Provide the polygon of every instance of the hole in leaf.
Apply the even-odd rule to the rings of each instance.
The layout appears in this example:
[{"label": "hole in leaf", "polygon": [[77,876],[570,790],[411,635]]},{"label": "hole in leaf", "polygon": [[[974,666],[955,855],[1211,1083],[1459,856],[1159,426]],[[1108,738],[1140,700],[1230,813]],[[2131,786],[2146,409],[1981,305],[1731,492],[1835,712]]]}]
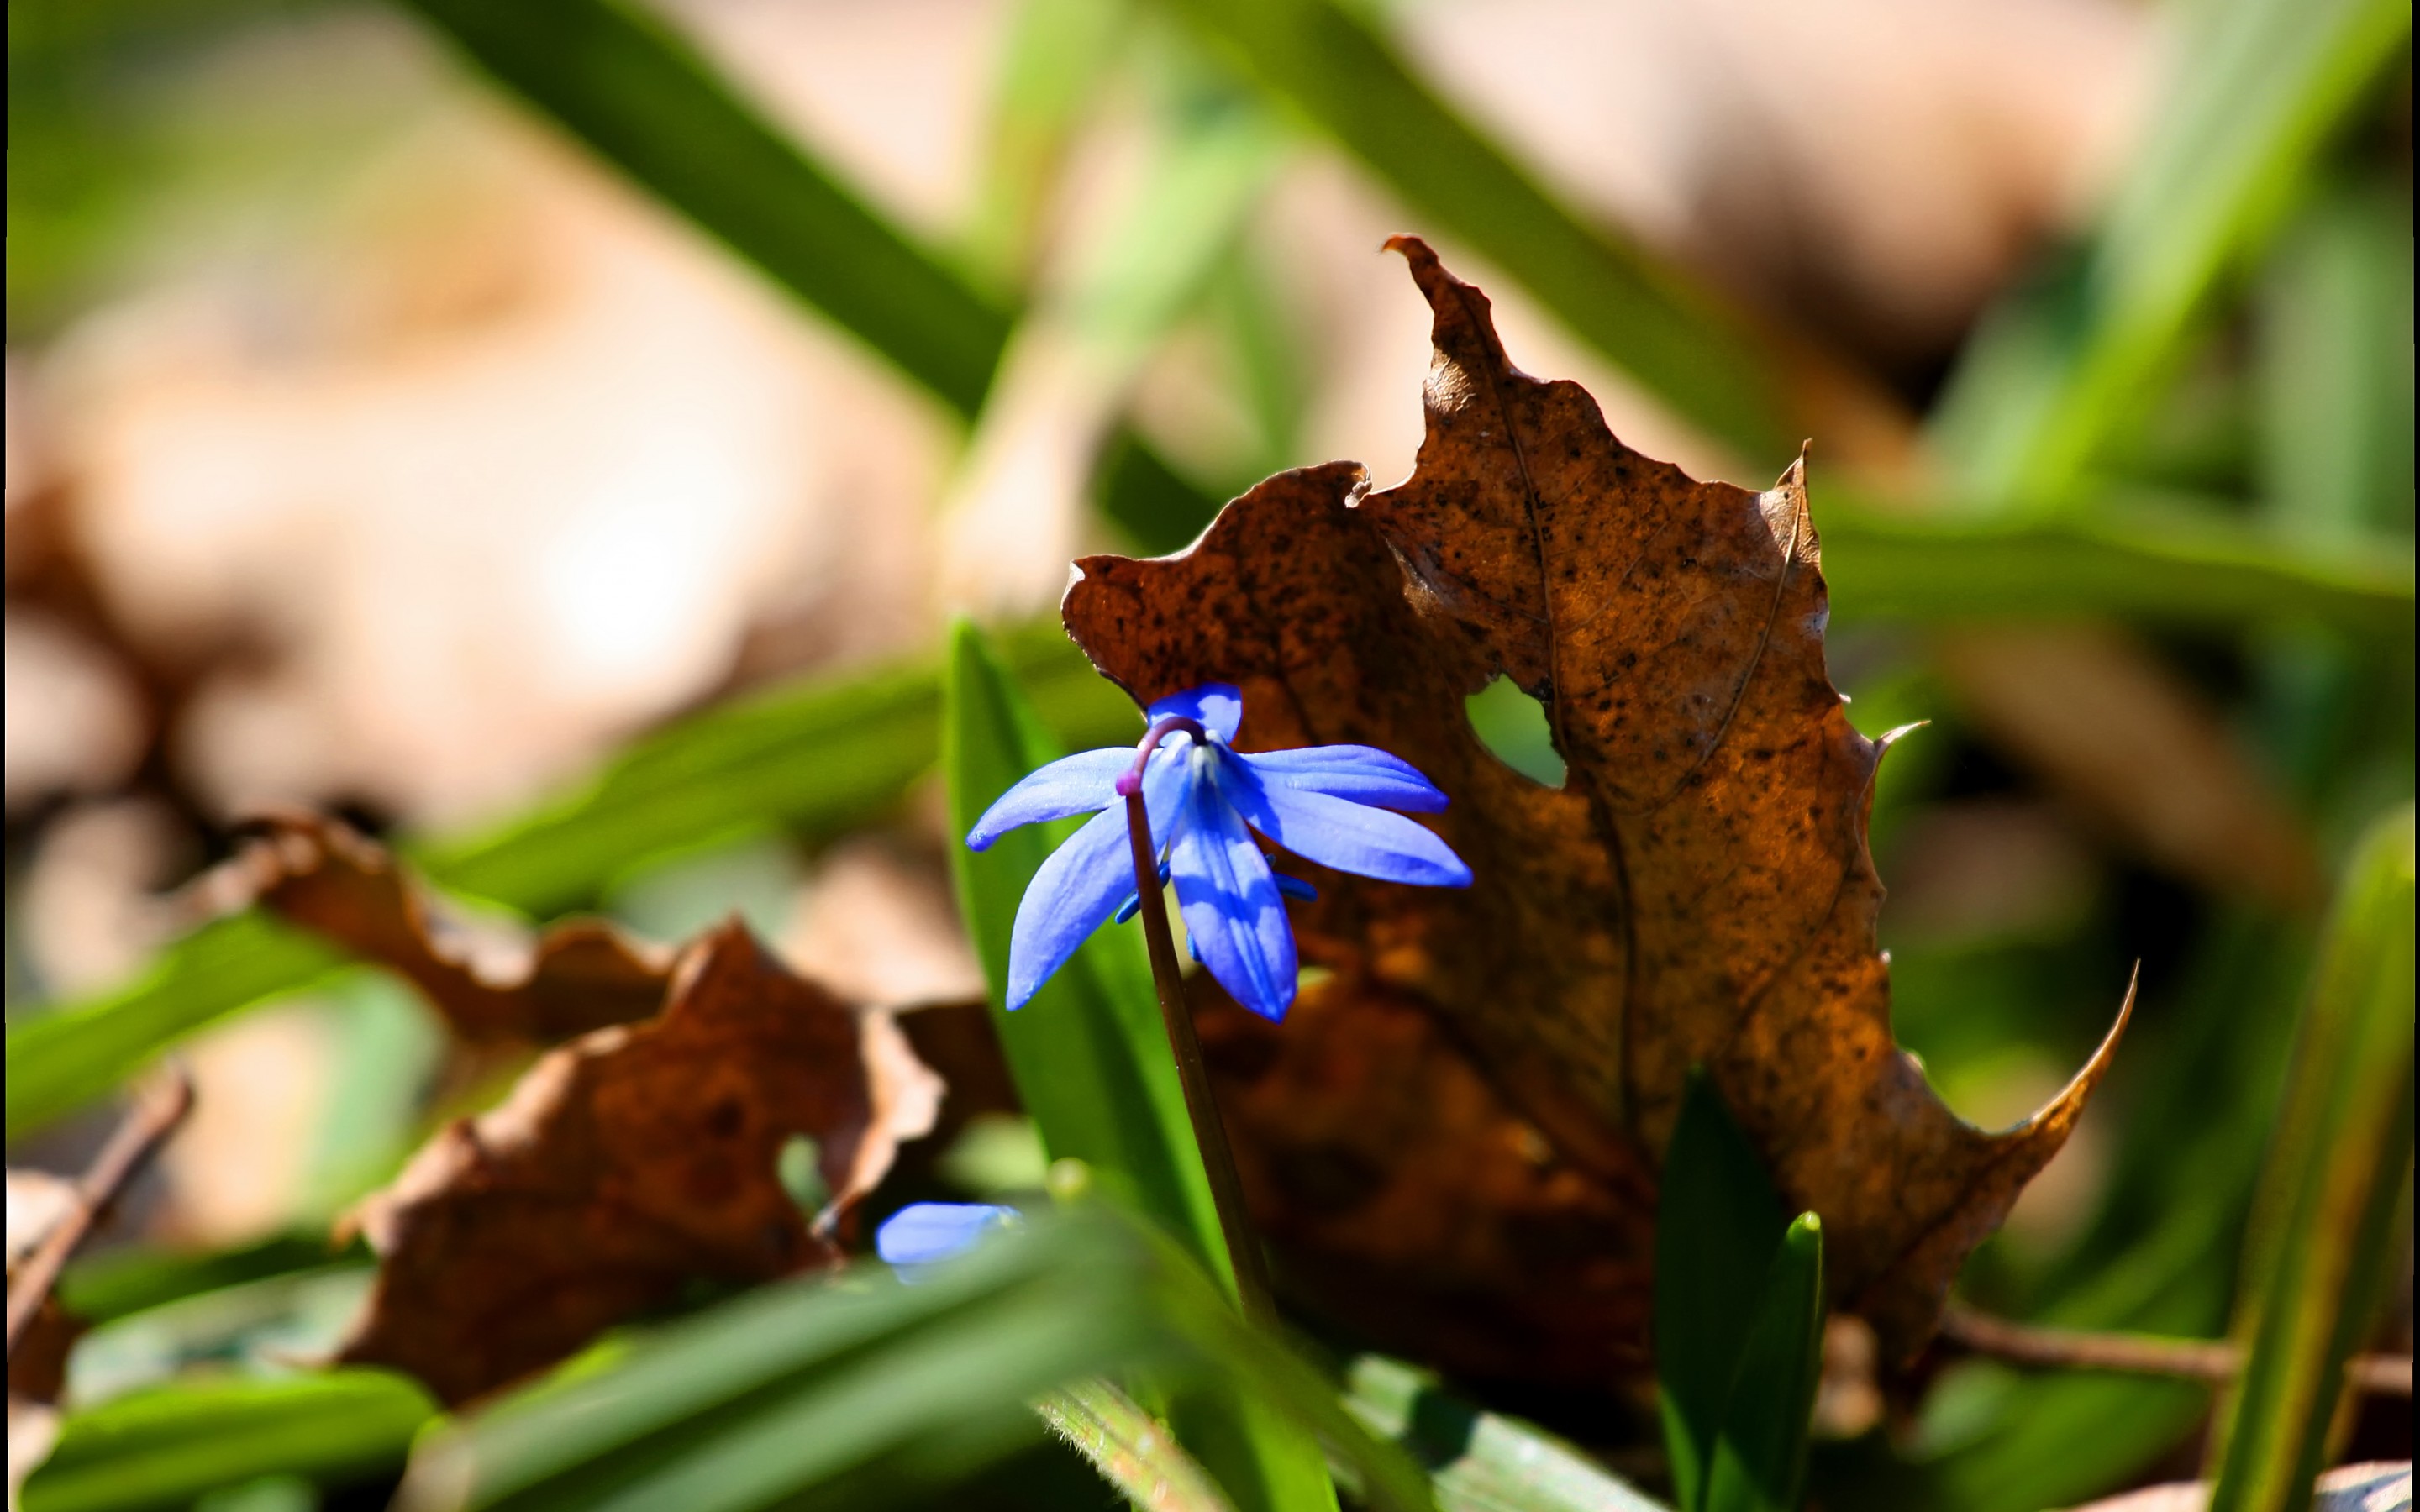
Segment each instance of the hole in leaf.
[{"label": "hole in leaf", "polygon": [[1500,674],[1480,692],[1466,699],[1466,712],[1475,733],[1490,751],[1510,767],[1550,788],[1562,789],[1566,776],[1565,763],[1554,748],[1548,717],[1541,702]]},{"label": "hole in leaf", "polygon": [[812,1218],[830,1199],[830,1192],[819,1168],[820,1151],[817,1141],[801,1134],[793,1134],[780,1148],[777,1163],[777,1177],[784,1190],[800,1211]]}]

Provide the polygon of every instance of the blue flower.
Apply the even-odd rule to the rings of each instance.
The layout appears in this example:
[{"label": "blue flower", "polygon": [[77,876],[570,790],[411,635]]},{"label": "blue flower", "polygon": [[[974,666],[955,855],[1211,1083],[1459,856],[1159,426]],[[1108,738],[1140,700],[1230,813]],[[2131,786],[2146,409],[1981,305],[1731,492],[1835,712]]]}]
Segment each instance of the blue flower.
[{"label": "blue flower", "polygon": [[1018,1215],[1012,1209],[982,1204],[914,1203],[898,1210],[876,1229],[876,1249],[882,1261],[905,1269],[926,1265],[947,1258],[968,1249],[990,1230],[1014,1225]]},{"label": "blue flower", "polygon": [[1100,923],[1132,909],[1135,876],[1120,785],[1144,751],[1140,787],[1164,879],[1171,876],[1193,953],[1236,1000],[1271,1020],[1280,1020],[1295,996],[1296,957],[1282,896],[1309,896],[1307,885],[1274,874],[1252,831],[1300,856],[1341,872],[1390,881],[1434,886],[1468,887],[1471,871],[1434,832],[1390,810],[1431,813],[1449,801],[1421,773],[1391,754],[1365,746],[1338,745],[1261,753],[1238,753],[1229,746],[1242,719],[1242,695],[1233,685],[1212,684],[1156,702],[1148,712],[1152,727],[1140,748],[1096,748],[1049,764],[1016,783],[982,816],[966,840],[978,852],[1016,826],[1092,812],[1097,815],[1046,860],[1022,899],[1012,934],[1006,1006],[1020,1008]]}]

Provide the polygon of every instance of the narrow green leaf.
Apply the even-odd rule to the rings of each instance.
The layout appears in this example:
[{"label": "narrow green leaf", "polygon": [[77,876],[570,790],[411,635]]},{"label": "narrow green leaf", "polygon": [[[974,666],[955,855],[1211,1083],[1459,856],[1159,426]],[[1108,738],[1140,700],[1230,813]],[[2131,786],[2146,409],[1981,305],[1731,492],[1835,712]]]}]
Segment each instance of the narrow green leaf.
[{"label": "narrow green leaf", "polygon": [[1559,1439],[1528,1423],[1482,1411],[1439,1388],[1429,1374],[1383,1356],[1357,1357],[1348,1369],[1345,1406],[1372,1429],[1403,1447],[1429,1472],[1441,1512],[1668,1512]]},{"label": "narrow green leaf", "polygon": [[[440,884],[543,917],[591,901],[616,876],[636,865],[776,828],[813,839],[837,834],[888,808],[935,761],[940,724],[940,669],[930,656],[917,656],[870,671],[809,681],[717,705],[633,744],[567,795],[496,831],[406,845],[407,852]],[[1004,658],[1032,687],[1040,716],[1061,737],[1091,741],[1123,733],[1133,717],[1126,700],[1100,679],[1053,622],[1022,628],[1003,638]]]},{"label": "narrow green leaf", "polygon": [[366,1257],[366,1247],[357,1240],[341,1251],[333,1246],[324,1231],[281,1234],[228,1249],[190,1252],[138,1245],[104,1249],[70,1263],[56,1290],[61,1304],[85,1324],[97,1326],[125,1316],[204,1293]]},{"label": "narrow green leaf", "polygon": [[130,1512],[185,1507],[205,1491],[270,1474],[290,1473],[332,1485],[399,1463],[415,1432],[436,1415],[436,1408],[416,1383],[387,1372],[349,1368],[275,1381],[219,1377],[184,1380],[138,1392],[67,1416],[52,1456],[30,1476],[22,1493],[24,1512]]},{"label": "narrow green leaf", "polygon": [[302,989],[349,966],[340,951],[312,936],[255,912],[219,919],[169,945],[131,984],[9,1026],[6,1057],[7,1137],[11,1140],[107,1093],[177,1041],[224,1015],[272,995]]},{"label": "narrow green leaf", "polygon": [[1741,1131],[1702,1069],[1693,1069],[1665,1159],[1655,1232],[1654,1347],[1664,1433],[1679,1505],[1687,1512],[1702,1507],[1741,1363],[1759,1316],[1748,1301],[1764,1294],[1779,1245],[1792,1227],[1761,1159]]},{"label": "narrow green leaf", "polygon": [[1034,1409],[1061,1439],[1073,1447],[1136,1506],[1155,1512],[1233,1512],[1230,1504],[1204,1470],[1183,1452],[1163,1425],[1106,1380],[1078,1381],[1041,1396]]},{"label": "narrow green leaf", "polygon": [[2375,537],[2301,541],[2230,522],[2214,508],[2102,505],[2086,517],[1999,522],[1885,513],[1833,489],[1823,489],[1814,505],[1833,611],[1839,620],[1897,619],[1929,622],[2112,617],[2156,623],[2228,626],[2261,621],[2310,624],[2372,639],[2409,637],[2413,617],[2414,579],[2409,546]]},{"label": "narrow green leaf", "polygon": [[[954,844],[951,858],[964,917],[992,988],[994,1021],[1022,1100],[1051,1157],[1082,1159],[1105,1189],[1155,1220],[1233,1295],[1233,1273],[1171,1055],[1139,928],[1105,926],[1019,1011],[1005,1012],[1001,993],[1016,907],[1046,857],[1081,821],[1015,830],[979,855]],[[990,804],[1024,775],[1066,752],[1048,734],[978,628],[962,622],[954,629],[942,743],[954,836],[963,836]],[[1248,1398],[1206,1391],[1179,1405],[1178,1434],[1243,1507],[1333,1504],[1316,1448]],[[1139,716],[1129,715],[1126,735],[1139,729]]]},{"label": "narrow green leaf", "polygon": [[774,1284],[650,1334],[608,1362],[526,1388],[430,1437],[416,1452],[397,1505],[414,1512],[451,1508],[684,1508],[686,1512],[743,1512],[762,1506],[946,1505],[951,1489],[1042,1431],[1026,1403],[1070,1381],[1136,1368],[1168,1379],[1223,1376],[1338,1434],[1342,1449],[1379,1485],[1402,1512],[1423,1506],[1416,1473],[1346,1418],[1335,1401],[1302,1403],[1305,1380],[1324,1395],[1324,1383],[1290,1357],[1275,1363],[1223,1332],[1242,1321],[1179,1249],[1103,1203],[1036,1214],[953,1260],[920,1269],[912,1285],[878,1268]]},{"label": "narrow green leaf", "polygon": [[[1200,305],[1284,158],[1292,141],[1252,95],[1179,54],[1148,73],[1157,82],[1133,187],[1113,205],[1103,226],[1078,249],[1057,287],[1027,318],[1047,328],[1048,340],[1073,348],[1104,400],[1121,398],[1174,324]],[[1146,550],[1171,550],[1199,533],[1215,513],[1215,501],[1193,486],[1136,479],[1119,466],[1095,466],[1102,508]]]},{"label": "narrow green leaf", "polygon": [[473,0],[411,0],[411,5],[485,69],[574,131],[622,172],[705,226],[964,414],[981,405],[1011,319],[874,212],[735,95],[727,84],[674,32],[638,8],[601,0],[524,0],[502,7]]},{"label": "narrow green leaf", "polygon": [[2352,861],[2300,1029],[2286,1106],[2280,1114],[2256,1202],[2235,1336],[2249,1350],[2245,1370],[2220,1413],[2210,1460],[2213,1473],[2212,1512],[2280,1512],[2307,1504],[2342,1391],[2343,1364],[2361,1343],[2383,1292],[2412,1165],[2414,1125],[2414,815],[2409,804],[2373,826]]},{"label": "narrow green leaf", "polygon": [[1095,102],[1128,27],[1128,0],[1022,0],[1011,14],[984,136],[985,160],[978,187],[978,200],[963,240],[970,259],[1004,288],[1023,287],[1031,275],[1065,157],[1079,123]]},{"label": "narrow green leaf", "polygon": [[1520,281],[1578,334],[1623,367],[1680,413],[1773,471],[1785,462],[1800,438],[1789,426],[1768,342],[1708,293],[1635,248],[1585,223],[1419,81],[1390,44],[1335,0],[1166,0],[1194,29],[1361,160],[1419,211]]},{"label": "narrow green leaf", "polygon": [[[496,831],[404,846],[435,882],[542,916],[592,901],[619,875],[644,863],[777,827],[810,839],[831,835],[889,807],[933,761],[939,731],[939,670],[927,658],[780,689],[717,706],[635,743],[570,794]],[[275,995],[307,988],[346,964],[334,948],[255,912],[216,920],[170,946],[129,986],[10,1026],[7,1061],[7,1134],[11,1140],[109,1091],[178,1040],[223,1016]],[[1063,737],[1090,743],[1124,734],[1133,719],[1128,702],[1097,676],[1054,625],[1004,637],[1003,653],[1032,690],[1041,717]]]},{"label": "narrow green leaf", "polygon": [[2186,8],[2183,42],[2172,58],[2169,89],[2147,117],[2154,124],[2089,249],[2061,270],[1985,318],[1935,416],[1935,434],[1984,510],[2071,507],[2075,485],[2114,428],[2131,420],[2212,287],[2266,235],[2325,145],[2379,76],[2403,54],[2412,17],[2406,0],[2216,0]]},{"label": "narrow green leaf", "polygon": [[1766,1275],[1715,1443],[1704,1505],[1708,1512],[1796,1512],[1806,1475],[1810,1414],[1821,1371],[1824,1318],[1822,1228],[1817,1215],[1807,1211],[1791,1224]]},{"label": "narrow green leaf", "polygon": [[[1137,928],[1102,928],[1018,1012],[1006,1012],[1001,996],[1014,919],[1026,887],[1048,854],[1082,823],[1067,820],[1012,831],[981,855],[954,844],[950,855],[962,914],[992,989],[994,1022],[1022,1100],[1051,1158],[1081,1159],[1103,1186],[1164,1227],[1224,1284],[1231,1275],[1220,1232],[1157,1009],[1148,962]],[[1043,725],[981,630],[963,621],[953,629],[942,747],[953,837],[962,837],[994,800],[1026,774],[1068,752]],[[1129,710],[1121,736],[1137,734],[1140,718]]]},{"label": "narrow green leaf", "polygon": [[[832,174],[748,104],[672,29],[626,0],[527,0],[503,7],[466,0],[406,0],[486,71],[579,137],[613,165],[751,261],[783,287],[854,334],[963,416],[974,416],[984,400],[1016,316],[867,207]],[[1162,464],[1140,481],[1162,485],[1175,478]]]},{"label": "narrow green leaf", "polygon": [[2273,517],[2298,538],[2359,542],[2366,532],[2411,530],[2414,461],[2413,257],[2412,203],[2407,190],[2336,189],[2321,196],[2288,231],[2261,278],[2256,325],[2262,490]]}]

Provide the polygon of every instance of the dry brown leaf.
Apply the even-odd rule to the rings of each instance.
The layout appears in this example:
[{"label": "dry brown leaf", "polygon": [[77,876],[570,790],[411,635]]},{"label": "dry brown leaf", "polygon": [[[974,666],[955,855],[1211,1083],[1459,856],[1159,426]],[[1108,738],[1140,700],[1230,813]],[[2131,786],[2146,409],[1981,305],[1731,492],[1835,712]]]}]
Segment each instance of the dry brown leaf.
[{"label": "dry brown leaf", "polygon": [[246,825],[248,841],[237,856],[214,872],[204,889],[210,906],[221,909],[254,902],[395,970],[416,985],[466,1040],[556,1041],[601,1027],[644,1020],[660,1008],[672,963],[669,952],[630,939],[603,921],[574,919],[547,930],[532,946],[483,950],[382,848],[335,819],[295,810],[266,814]]},{"label": "dry brown leaf", "polygon": [[[835,1231],[890,1165],[898,1143],[930,1128],[941,1090],[886,1012],[856,1010],[786,970],[736,921],[690,944],[674,967],[662,1014],[646,1022],[600,1029],[541,1058],[504,1103],[476,1119],[457,1120],[423,1149],[394,1185],[365,1202],[354,1217],[381,1261],[369,1310],[342,1352],[346,1360],[408,1369],[449,1404],[477,1395],[566,1356],[602,1328],[672,1297],[692,1277],[751,1283],[839,1259]],[[811,1230],[776,1177],[779,1150],[798,1134],[815,1139],[831,1200]]]},{"label": "dry brown leaf", "polygon": [[1378,1349],[1412,1355],[1465,1377],[1603,1388],[1610,1372],[1643,1365],[1652,1258],[1652,1177],[1642,1160],[1615,1180],[1568,1160],[1484,1078],[1423,1003],[1367,980],[1310,983],[1281,1026],[1234,1005],[1204,973],[1190,981],[1201,1038],[1253,1218],[1285,1260],[1285,1288],[1309,1296]]},{"label": "dry brown leaf", "polygon": [[[1495,334],[1486,300],[1409,238],[1397,239],[1434,314],[1427,437],[1411,480],[1374,495],[1357,464],[1334,464],[1277,475],[1236,501],[1187,553],[1156,561],[1085,558],[1063,609],[1070,632],[1140,703],[1215,679],[1243,687],[1245,749],[1362,741],[1398,753],[1428,773],[1454,800],[1435,824],[1479,876],[1468,891],[1404,888],[1317,872],[1324,897],[1298,916],[1303,955],[1337,973],[1327,995],[1404,997],[1420,1003],[1566,1156],[1618,1184],[1669,1135],[1689,1065],[1702,1062],[1768,1160],[1788,1201],[1823,1215],[1829,1276],[1900,1353],[1928,1335],[1955,1271],[2066,1138],[2110,1046],[2055,1101],[2014,1131],[1986,1135],[1950,1115],[1890,1038],[1887,971],[1873,934],[1882,894],[1865,843],[1865,816],[1883,746],[1853,729],[1823,667],[1825,600],[1800,462],[1768,493],[1695,481],[1621,444],[1576,384],[1542,382],[1513,369]],[[1543,700],[1571,778],[1559,793],[1520,777],[1486,752],[1462,704],[1499,671]]]}]

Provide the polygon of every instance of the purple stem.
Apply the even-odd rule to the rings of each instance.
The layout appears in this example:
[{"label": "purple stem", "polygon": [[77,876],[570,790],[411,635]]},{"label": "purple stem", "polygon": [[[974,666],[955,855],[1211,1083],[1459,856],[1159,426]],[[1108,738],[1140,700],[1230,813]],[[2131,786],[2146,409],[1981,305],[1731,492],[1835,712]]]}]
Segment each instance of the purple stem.
[{"label": "purple stem", "polygon": [[1203,727],[1195,719],[1183,716],[1167,716],[1153,723],[1139,745],[1131,766],[1114,781],[1115,792],[1122,797],[1131,797],[1140,792],[1148,761],[1163,739],[1169,734],[1180,732],[1187,733],[1197,744],[1207,745],[1208,738]]}]

